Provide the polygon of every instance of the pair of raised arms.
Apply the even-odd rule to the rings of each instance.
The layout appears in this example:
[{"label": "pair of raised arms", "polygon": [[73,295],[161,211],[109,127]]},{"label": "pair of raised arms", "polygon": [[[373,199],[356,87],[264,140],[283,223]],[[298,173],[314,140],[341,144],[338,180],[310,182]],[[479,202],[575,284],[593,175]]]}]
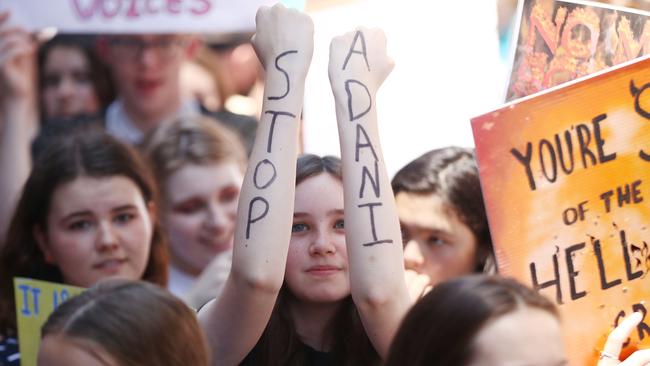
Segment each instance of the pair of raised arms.
[{"label": "pair of raised arms", "polygon": [[[313,23],[306,14],[277,5],[271,8],[262,7],[256,15],[257,30],[252,42],[266,71],[263,110],[249,164],[241,191],[231,273],[219,298],[203,308],[199,316],[212,348],[215,364],[236,364],[244,358],[257,342],[268,322],[283,282],[293,218],[299,123],[303,100],[305,81],[313,53]],[[333,39],[330,48],[329,75],[334,96],[342,156],[346,244],[351,294],[367,334],[380,355],[384,356],[402,317],[411,304],[404,281],[401,236],[393,196],[379,143],[375,97],[378,89],[394,66],[386,51],[386,38],[381,30],[363,28]]]}]

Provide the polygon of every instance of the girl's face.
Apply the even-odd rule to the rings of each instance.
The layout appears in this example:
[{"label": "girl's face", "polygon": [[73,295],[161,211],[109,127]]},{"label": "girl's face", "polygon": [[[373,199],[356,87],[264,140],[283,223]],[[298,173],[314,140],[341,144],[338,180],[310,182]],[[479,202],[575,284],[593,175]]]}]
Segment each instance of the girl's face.
[{"label": "girl's face", "polygon": [[38,366],[119,366],[118,362],[99,346],[89,341],[76,341],[64,335],[48,335],[43,338],[40,344],[37,363]]},{"label": "girl's face", "polygon": [[396,204],[403,235],[405,266],[407,270],[412,270],[418,273],[427,275],[430,279],[430,284],[434,285],[447,279],[474,272],[477,265],[477,242],[470,228],[461,221],[457,215],[438,195],[432,194],[425,195],[405,192],[401,192],[396,195]]},{"label": "girl's face", "polygon": [[170,176],[166,181],[165,203],[162,218],[169,239],[173,263],[185,272],[197,275],[208,265],[215,255],[232,247],[239,194],[244,177],[238,164],[234,162],[222,162],[210,165],[185,165]]},{"label": "girl's face", "polygon": [[323,173],[306,179],[296,186],[293,225],[286,267],[285,280],[288,287],[296,298],[302,301],[323,303],[339,301],[350,294],[347,253],[345,241],[343,188],[341,181],[327,173]]},{"label": "girl's face", "polygon": [[62,46],[52,47],[47,55],[43,67],[43,86],[42,95],[46,118],[67,118],[84,114],[99,114],[100,104],[90,74],[90,65],[83,52],[77,48]]},{"label": "girl's face", "polygon": [[54,190],[47,219],[47,229],[35,228],[35,235],[47,262],[55,265],[60,269],[65,283],[83,287],[88,287],[105,278],[114,277],[134,280],[142,278],[148,261],[153,231],[151,217],[154,207],[146,204],[140,190],[132,180],[123,176],[115,176],[100,178],[81,176],[70,182],[61,185]]}]

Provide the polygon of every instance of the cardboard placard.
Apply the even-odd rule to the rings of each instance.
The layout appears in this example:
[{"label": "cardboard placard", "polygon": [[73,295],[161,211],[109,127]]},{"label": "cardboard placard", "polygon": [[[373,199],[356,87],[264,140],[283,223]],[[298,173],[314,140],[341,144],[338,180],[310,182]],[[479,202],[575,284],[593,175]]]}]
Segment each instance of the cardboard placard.
[{"label": "cardboard placard", "polygon": [[278,0],[99,0],[3,0],[0,4],[0,11],[8,9],[11,13],[11,22],[22,26],[31,31],[52,27],[61,32],[74,33],[230,33],[253,32],[255,28],[255,15],[258,8],[263,5],[274,5]]},{"label": "cardboard placard", "polygon": [[519,16],[515,32],[516,36],[512,59],[512,66],[506,96],[507,101],[526,96],[540,91],[636,58],[650,53],[650,12],[611,6],[606,4],[586,1],[522,0],[519,5]]},{"label": "cardboard placard", "polygon": [[[614,325],[634,311],[648,312],[650,306],[650,250],[650,58],[644,57],[638,62],[630,63],[512,103],[498,110],[472,119],[480,175],[499,271],[537,289],[556,303],[560,309],[571,365],[595,365],[601,348]],[[631,336],[631,342],[625,352],[631,352],[636,347],[650,345],[650,314]]]},{"label": "cardboard placard", "polygon": [[36,364],[41,335],[41,328],[51,313],[61,304],[68,299],[79,294],[86,289],[77,287],[44,281],[18,277],[14,279],[14,286],[19,346],[22,366],[35,366]]}]

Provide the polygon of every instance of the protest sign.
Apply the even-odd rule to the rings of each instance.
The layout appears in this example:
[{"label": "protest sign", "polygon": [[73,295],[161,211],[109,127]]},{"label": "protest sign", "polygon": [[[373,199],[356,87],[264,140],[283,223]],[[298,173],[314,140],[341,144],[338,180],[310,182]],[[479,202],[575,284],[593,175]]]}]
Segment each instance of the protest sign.
[{"label": "protest sign", "polygon": [[22,26],[31,31],[52,27],[61,32],[78,33],[236,33],[254,32],[255,27],[255,15],[259,6],[276,4],[278,0],[107,0],[3,0],[0,4],[0,11],[8,9],[11,13],[11,22]]},{"label": "protest sign", "polygon": [[640,61],[626,64],[514,102],[498,110],[472,119],[481,182],[499,270],[502,275],[514,277],[552,299],[560,308],[571,365],[595,365],[601,348],[609,332],[624,316],[640,310],[645,318],[633,335],[625,351],[629,353],[637,347],[650,345],[650,302],[650,242],[650,57],[644,57]]},{"label": "protest sign", "polygon": [[36,366],[38,350],[40,344],[41,328],[51,313],[61,304],[68,299],[81,293],[85,289],[77,287],[44,281],[25,278],[14,278],[14,286],[19,345],[22,366]]},{"label": "protest sign", "polygon": [[600,3],[583,1],[521,0],[516,32],[516,41],[506,97],[507,101],[528,95],[633,59],[650,53],[650,13],[626,8],[615,7]]}]

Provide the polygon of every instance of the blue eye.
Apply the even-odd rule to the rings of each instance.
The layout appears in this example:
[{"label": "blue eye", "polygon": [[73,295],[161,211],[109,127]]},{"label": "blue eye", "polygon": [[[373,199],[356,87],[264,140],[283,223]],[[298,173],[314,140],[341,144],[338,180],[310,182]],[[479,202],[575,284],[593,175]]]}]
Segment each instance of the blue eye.
[{"label": "blue eye", "polygon": [[340,219],[336,221],[334,225],[334,229],[344,230],[343,229],[345,228],[344,221],[343,219]]},{"label": "blue eye", "polygon": [[292,233],[304,232],[305,231],[309,230],[309,226],[307,224],[303,223],[294,223],[292,226]]}]

